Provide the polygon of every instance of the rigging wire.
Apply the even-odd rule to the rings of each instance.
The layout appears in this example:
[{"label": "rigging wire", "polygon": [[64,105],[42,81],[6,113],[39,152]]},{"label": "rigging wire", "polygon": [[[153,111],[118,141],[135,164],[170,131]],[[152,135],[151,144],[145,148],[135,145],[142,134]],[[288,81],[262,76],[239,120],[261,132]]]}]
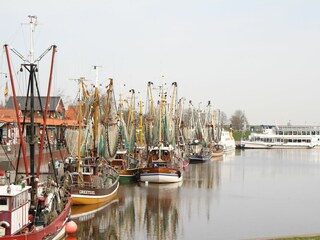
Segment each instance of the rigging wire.
[{"label": "rigging wire", "polygon": [[9,157],[7,153],[7,150],[5,149],[3,144],[1,144],[1,146],[3,150],[3,151],[5,154],[10,164],[14,171],[15,170],[16,170],[13,164],[11,159]]}]

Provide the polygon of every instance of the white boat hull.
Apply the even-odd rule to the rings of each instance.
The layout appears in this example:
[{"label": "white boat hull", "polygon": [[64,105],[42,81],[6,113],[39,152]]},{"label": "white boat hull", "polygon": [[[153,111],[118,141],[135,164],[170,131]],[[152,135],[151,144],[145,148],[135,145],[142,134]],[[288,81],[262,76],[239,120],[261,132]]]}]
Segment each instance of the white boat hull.
[{"label": "white boat hull", "polygon": [[242,141],[241,144],[242,148],[247,149],[307,149],[316,147],[312,144],[306,143],[307,144],[299,143],[292,143],[282,144],[272,143],[258,142]]},{"label": "white boat hull", "polygon": [[140,174],[140,181],[144,182],[159,183],[170,183],[181,182],[183,178],[183,173],[179,178],[178,174],[157,173],[156,173],[144,173]]}]

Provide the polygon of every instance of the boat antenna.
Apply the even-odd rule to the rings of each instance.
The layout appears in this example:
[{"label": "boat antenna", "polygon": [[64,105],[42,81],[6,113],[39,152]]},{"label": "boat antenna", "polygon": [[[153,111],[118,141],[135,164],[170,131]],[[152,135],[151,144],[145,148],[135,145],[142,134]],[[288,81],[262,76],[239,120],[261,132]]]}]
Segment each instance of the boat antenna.
[{"label": "boat antenna", "polygon": [[30,20],[29,25],[30,23],[30,44],[29,55],[29,59],[30,63],[34,63],[34,51],[33,36],[36,26],[38,25],[37,16],[33,15],[34,16],[30,15],[28,16]]},{"label": "boat antenna", "polygon": [[98,87],[99,73],[98,69],[103,67],[101,66],[93,65],[93,69],[95,70],[95,87]]}]

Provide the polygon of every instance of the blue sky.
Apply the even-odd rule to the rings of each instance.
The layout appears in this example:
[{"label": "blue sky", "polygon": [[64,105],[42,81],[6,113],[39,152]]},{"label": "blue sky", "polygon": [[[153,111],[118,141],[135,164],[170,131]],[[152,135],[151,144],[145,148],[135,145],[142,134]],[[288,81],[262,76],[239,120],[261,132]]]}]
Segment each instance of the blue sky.
[{"label": "blue sky", "polygon": [[[69,80],[83,76],[89,79],[94,79],[93,64],[102,66],[99,74],[101,83],[106,84],[109,77],[114,78],[116,90],[124,83],[123,92],[129,94],[129,90],[133,88],[140,92],[144,101],[148,81],[154,82],[157,87],[163,80],[169,85],[173,82],[178,82],[179,97],[184,97],[203,107],[209,99],[215,108],[219,108],[230,117],[237,109],[244,110],[250,124],[285,124],[290,120],[292,124],[320,124],[319,96],[320,76],[320,1],[296,0],[271,0],[267,1],[189,0],[182,1],[154,0],[95,1],[69,0],[42,1],[38,0],[25,1],[12,0],[1,3],[1,44],[8,43],[25,55],[28,48],[28,29],[20,23],[28,22],[27,15],[37,15],[39,23],[35,36],[35,48],[37,57],[51,44],[56,44],[58,48],[53,94],[61,92],[71,100],[75,97],[76,82]],[[7,72],[4,52],[0,59],[0,72]],[[4,91],[4,75],[0,74],[0,92]],[[45,68],[49,54],[39,66]],[[12,62],[18,67],[20,62],[16,60]]]}]

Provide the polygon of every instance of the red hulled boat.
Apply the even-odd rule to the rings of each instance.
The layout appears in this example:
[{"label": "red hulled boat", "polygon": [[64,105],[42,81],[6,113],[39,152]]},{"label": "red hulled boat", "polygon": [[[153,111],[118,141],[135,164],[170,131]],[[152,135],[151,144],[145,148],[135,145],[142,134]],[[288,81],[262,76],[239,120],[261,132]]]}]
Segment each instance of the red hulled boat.
[{"label": "red hulled boat", "polygon": [[[47,239],[61,239],[65,234],[65,225],[69,218],[71,202],[69,196],[69,182],[65,180],[62,185],[59,184],[57,174],[54,170],[53,160],[51,160],[51,171],[46,172],[40,171],[40,166],[42,166],[44,142],[48,134],[46,129],[46,121],[48,110],[54,59],[56,50],[56,46],[49,47],[38,59],[34,60],[32,42],[32,35],[37,22],[36,16],[29,16],[30,20],[31,44],[30,54],[28,59],[26,59],[14,49],[6,45],[4,46],[7,58],[8,65],[18,127],[20,140],[19,157],[22,155],[24,166],[24,170],[14,166],[10,169],[2,170],[0,193],[0,239],[30,240]],[[41,107],[42,111],[40,113],[43,117],[43,125],[35,124],[35,112],[34,107],[36,94],[39,98],[38,80],[37,77],[38,67],[38,63],[48,51],[52,51],[52,58],[47,95],[46,105]],[[25,70],[28,75],[27,103],[24,107],[25,116],[22,121],[17,110],[24,108],[18,104],[9,53],[9,48],[15,53],[24,61],[21,65],[21,71]],[[40,132],[40,145],[38,158],[35,157],[35,144],[37,139],[36,132]],[[30,152],[27,158],[26,147],[28,143]],[[39,127],[42,131],[37,131]]]}]

